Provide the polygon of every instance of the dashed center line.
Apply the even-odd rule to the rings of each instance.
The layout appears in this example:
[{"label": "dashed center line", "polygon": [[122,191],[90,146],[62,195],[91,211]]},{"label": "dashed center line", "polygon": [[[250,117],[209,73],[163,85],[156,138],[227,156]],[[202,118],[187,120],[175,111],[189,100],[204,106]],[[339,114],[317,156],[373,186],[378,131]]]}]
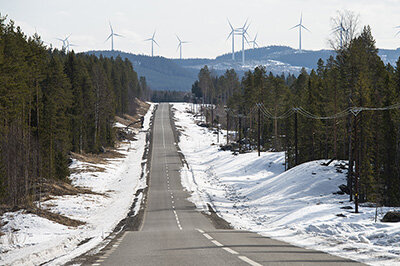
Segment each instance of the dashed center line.
[{"label": "dashed center line", "polygon": [[203,233],[203,237],[204,235],[207,239],[212,240],[214,239],[209,235],[205,233]]},{"label": "dashed center line", "polygon": [[224,247],[222,246],[224,245],[219,242],[215,240],[210,241],[217,246],[222,247]]},{"label": "dashed center line", "polygon": [[234,250],[231,250],[233,249],[226,247],[221,248],[228,252],[235,255],[240,254]]},{"label": "dashed center line", "polygon": [[244,261],[253,266],[262,266],[262,265],[250,259],[245,256],[238,256],[238,258]]},{"label": "dashed center line", "polygon": [[[225,246],[216,240],[215,240],[208,234],[204,231],[200,229],[196,228],[196,230],[209,240],[215,245],[230,253],[231,254],[235,255],[239,255],[240,254],[236,251],[230,248]],[[253,266],[260,266],[262,265],[252,260],[245,256],[238,256],[238,258],[247,263]]]}]

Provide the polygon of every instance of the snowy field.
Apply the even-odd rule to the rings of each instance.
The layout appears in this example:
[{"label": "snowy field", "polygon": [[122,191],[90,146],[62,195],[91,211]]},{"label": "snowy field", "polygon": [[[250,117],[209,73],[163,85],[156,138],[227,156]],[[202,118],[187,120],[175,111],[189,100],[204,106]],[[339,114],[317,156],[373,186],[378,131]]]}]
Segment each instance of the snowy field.
[{"label": "snowy field", "polygon": [[[298,246],[321,251],[373,265],[400,265],[400,223],[383,223],[379,221],[385,213],[394,208],[378,208],[378,221],[375,222],[375,208],[367,207],[360,207],[360,214],[355,214],[354,210],[345,208],[354,204],[348,202],[348,195],[335,195],[340,184],[346,183],[345,172],[340,173],[335,166],[342,162],[336,161],[327,166],[321,166],[322,161],[314,161],[300,165],[284,172],[284,152],[263,152],[259,158],[256,152],[233,156],[230,151],[219,151],[217,143],[217,136],[206,129],[196,125],[192,115],[186,112],[190,108],[189,104],[174,104],[176,125],[183,130],[179,145],[190,167],[182,169],[182,185],[192,193],[191,199],[199,209],[206,210],[206,203],[211,204],[220,216],[232,224],[235,228],[253,231],[265,236],[291,243]],[[220,135],[220,141],[226,142]]]},{"label": "snowy field", "polygon": [[[92,164],[74,160],[71,169],[81,169],[97,167],[105,168],[105,171],[87,172],[76,173],[71,175],[72,184],[81,187],[89,188],[98,194],[83,194],[55,197],[42,203],[42,207],[71,218],[85,222],[85,224],[77,227],[70,227],[59,224],[32,214],[27,214],[21,211],[3,214],[2,220],[7,223],[2,230],[5,234],[0,239],[0,265],[38,265],[47,262],[48,265],[60,265],[85,252],[95,247],[111,234],[116,225],[126,216],[134,200],[136,190],[146,187],[146,175],[141,179],[142,168],[141,164],[146,142],[146,132],[142,131],[136,135],[137,140],[124,144],[118,149],[120,153],[124,154],[126,158],[112,159],[108,160],[108,164]],[[153,104],[145,116],[144,130],[148,130]],[[143,195],[139,194],[138,203]]]}]

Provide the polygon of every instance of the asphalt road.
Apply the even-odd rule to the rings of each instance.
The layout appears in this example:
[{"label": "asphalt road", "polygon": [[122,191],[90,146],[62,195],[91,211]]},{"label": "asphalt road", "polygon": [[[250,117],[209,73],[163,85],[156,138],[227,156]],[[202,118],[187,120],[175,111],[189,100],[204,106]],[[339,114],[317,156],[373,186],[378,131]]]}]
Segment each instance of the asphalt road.
[{"label": "asphalt road", "polygon": [[179,170],[182,164],[175,145],[173,133],[170,123],[169,110],[168,104],[160,104],[155,115],[152,144],[152,159],[147,205],[140,231],[127,231],[116,241],[108,252],[97,258],[93,265],[354,265],[358,263],[317,251],[304,249],[282,242],[270,239],[251,232],[235,230],[219,230],[215,228],[209,218],[197,211],[194,205],[187,200],[189,194],[182,189]]}]

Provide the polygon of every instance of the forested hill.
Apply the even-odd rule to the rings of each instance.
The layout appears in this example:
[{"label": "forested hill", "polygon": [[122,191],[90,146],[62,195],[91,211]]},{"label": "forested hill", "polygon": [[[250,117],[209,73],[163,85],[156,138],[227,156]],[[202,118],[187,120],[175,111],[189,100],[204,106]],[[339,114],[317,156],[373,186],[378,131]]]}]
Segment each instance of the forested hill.
[{"label": "forested hill", "polygon": [[[129,53],[117,51],[89,51],[88,53],[98,56],[102,55],[105,57],[117,57],[118,55],[131,61],[135,70],[141,76],[145,76],[151,89],[156,90],[170,90],[189,91],[192,85],[197,78],[198,71],[205,65],[211,69],[215,75],[222,75],[226,69],[234,68],[239,77],[244,76],[244,72],[251,70],[260,65],[265,66],[267,71],[275,74],[290,73],[298,75],[303,67],[308,71],[317,67],[317,63],[320,58],[326,61],[331,55],[335,55],[333,50],[320,50],[316,51],[304,50],[302,52],[287,46],[269,46],[252,49],[247,49],[245,52],[246,64],[242,67],[241,60],[242,53],[238,50],[235,54],[236,61],[232,61],[232,54],[228,53],[217,57],[214,59],[170,59],[158,56],[154,57],[143,55],[137,55]],[[378,54],[382,59],[384,63],[389,63],[394,66],[400,55],[400,49],[393,50],[381,49]]]},{"label": "forested hill", "polygon": [[97,56],[112,57],[116,58],[118,56],[131,61],[135,71],[141,76],[145,76],[149,87],[154,90],[173,90],[186,91],[190,90],[192,84],[197,77],[198,70],[182,66],[175,61],[167,58],[158,56],[152,57],[144,55],[139,55],[118,51],[88,51],[87,54],[92,54]]}]

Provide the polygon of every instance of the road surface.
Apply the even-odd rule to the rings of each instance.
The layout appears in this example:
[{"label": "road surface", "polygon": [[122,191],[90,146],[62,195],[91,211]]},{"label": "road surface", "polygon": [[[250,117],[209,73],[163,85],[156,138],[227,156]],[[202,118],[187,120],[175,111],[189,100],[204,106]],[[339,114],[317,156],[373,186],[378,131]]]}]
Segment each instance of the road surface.
[{"label": "road surface", "polygon": [[183,190],[180,179],[181,160],[174,142],[173,130],[170,125],[169,104],[160,104],[155,114],[152,144],[152,153],[147,206],[145,211],[142,225],[139,231],[126,231],[112,246],[106,253],[98,256],[92,265],[248,265],[354,265],[358,263],[318,251],[299,248],[286,243],[270,239],[251,232],[235,230],[219,230],[214,227],[210,219],[198,211],[194,205],[187,200],[189,194]]}]

